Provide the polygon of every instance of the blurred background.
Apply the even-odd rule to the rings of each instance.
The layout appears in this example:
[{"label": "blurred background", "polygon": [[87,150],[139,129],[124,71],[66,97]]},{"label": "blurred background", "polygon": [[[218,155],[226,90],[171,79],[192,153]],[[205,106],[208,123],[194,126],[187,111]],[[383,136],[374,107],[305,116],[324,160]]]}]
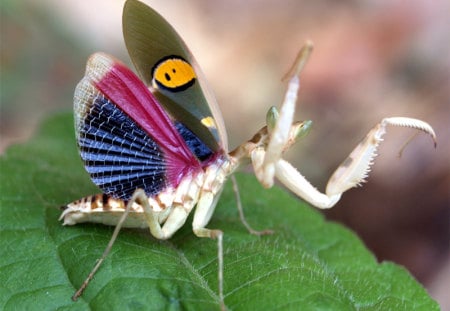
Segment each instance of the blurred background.
[{"label": "blurred background", "polygon": [[[407,129],[390,128],[370,176],[363,189],[354,189],[346,193],[336,207],[325,213],[326,217],[344,224],[356,231],[379,260],[389,260],[404,265],[440,303],[443,309],[450,309],[450,303],[447,291],[450,280],[450,157],[450,3],[446,0],[423,0],[301,1],[297,0],[159,1],[146,1],[163,15],[179,32],[196,57],[217,97],[227,126],[230,149],[251,137],[263,125],[267,108],[281,102],[285,88],[281,80],[305,40],[310,38],[315,44],[315,50],[303,74],[297,114],[298,118],[314,120],[312,131],[285,156],[315,185],[322,191],[330,175],[372,126],[387,116],[405,116],[423,119],[433,125],[438,137],[438,149],[434,149],[430,138],[420,133],[398,158],[398,151],[414,132]],[[124,1],[93,0],[87,1],[53,0],[3,0],[0,4],[1,39],[0,92],[0,152],[11,144],[26,141],[36,130],[39,123],[48,116],[59,111],[71,111],[74,87],[83,75],[87,56],[96,51],[105,51],[130,64],[121,33],[121,14]]]}]

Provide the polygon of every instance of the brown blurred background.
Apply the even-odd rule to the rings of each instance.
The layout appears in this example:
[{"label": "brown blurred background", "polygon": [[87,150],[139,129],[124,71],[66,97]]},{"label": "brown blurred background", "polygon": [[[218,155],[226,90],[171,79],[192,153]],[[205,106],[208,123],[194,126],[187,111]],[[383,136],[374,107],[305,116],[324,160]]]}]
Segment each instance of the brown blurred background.
[{"label": "brown blurred background", "polygon": [[[450,235],[450,23],[450,4],[448,0],[306,1],[292,0],[208,1],[192,0],[188,1],[145,1],[164,16],[180,33],[200,63],[217,97],[227,126],[230,146],[234,147],[248,138],[262,125],[268,108],[281,102],[285,85],[280,81],[304,41],[309,38],[315,42],[315,51],[302,77],[302,87],[298,108],[298,119],[312,119],[314,123],[312,132],[285,156],[315,185],[322,190],[332,172],[373,125],[385,116],[405,116],[423,119],[433,125],[438,137],[438,148],[434,150],[430,138],[420,134],[405,150],[401,159],[397,155],[401,145],[414,133],[406,129],[390,129],[365,188],[348,191],[334,209],[325,213],[327,217],[345,224],[355,230],[380,260],[391,260],[406,266],[440,303],[443,309],[450,309],[447,292],[450,281],[449,239]],[[107,52],[129,63],[121,32],[121,14],[123,1],[96,0],[84,1],[56,0],[5,0],[0,3],[1,15],[0,151],[12,143],[24,141],[30,137],[41,120],[57,111],[71,111],[73,89],[83,74],[87,55],[99,50]]]}]

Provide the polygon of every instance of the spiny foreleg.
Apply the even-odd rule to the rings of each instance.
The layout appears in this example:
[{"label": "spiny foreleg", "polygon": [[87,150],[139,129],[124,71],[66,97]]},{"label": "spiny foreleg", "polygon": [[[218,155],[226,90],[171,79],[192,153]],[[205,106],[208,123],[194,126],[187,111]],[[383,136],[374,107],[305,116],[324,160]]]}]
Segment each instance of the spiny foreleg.
[{"label": "spiny foreleg", "polygon": [[[336,170],[329,180],[325,194],[321,193],[315,188],[289,163],[282,159],[275,163],[275,175],[277,179],[289,189],[313,205],[319,208],[330,208],[338,202],[342,194],[349,189],[360,185],[367,177],[374,160],[377,154],[377,150],[388,125],[413,128],[424,132],[430,135],[436,146],[436,136],[431,126],[423,121],[415,119],[402,117],[384,118],[380,123],[370,130],[366,137],[361,141],[344,161]],[[253,156],[256,161],[260,161],[264,156],[264,150],[257,150]]]}]

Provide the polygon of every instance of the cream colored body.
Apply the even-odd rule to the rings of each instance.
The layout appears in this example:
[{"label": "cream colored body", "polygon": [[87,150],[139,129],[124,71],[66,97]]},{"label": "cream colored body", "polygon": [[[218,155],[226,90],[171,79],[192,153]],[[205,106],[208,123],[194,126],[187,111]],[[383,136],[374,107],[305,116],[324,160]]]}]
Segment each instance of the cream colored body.
[{"label": "cream colored body", "polygon": [[[135,198],[129,201],[129,214],[121,226],[131,228],[150,228],[151,234],[158,239],[168,239],[183,225],[193,208],[197,205],[193,222],[194,232],[205,227],[211,217],[218,197],[227,176],[231,174],[234,167],[228,159],[222,159],[209,166],[202,172],[184,177],[177,188],[167,188],[154,197],[147,197],[143,191],[136,191]],[[117,225],[128,205],[123,200],[110,198],[104,201],[102,195],[85,197],[67,205],[60,218],[64,220],[64,225],[72,225],[85,222],[101,223],[107,225]]]}]

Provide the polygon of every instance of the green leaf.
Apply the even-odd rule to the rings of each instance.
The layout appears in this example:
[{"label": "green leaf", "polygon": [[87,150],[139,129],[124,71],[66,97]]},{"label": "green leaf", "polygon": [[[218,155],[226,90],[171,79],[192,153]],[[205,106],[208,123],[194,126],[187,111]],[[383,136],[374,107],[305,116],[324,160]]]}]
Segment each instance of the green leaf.
[{"label": "green leaf", "polygon": [[[100,256],[110,238],[113,228],[91,224],[63,227],[58,219],[60,213],[58,206],[98,191],[85,172],[79,159],[74,138],[72,116],[64,114],[53,118],[45,122],[38,135],[26,144],[13,146],[1,157],[0,256],[0,310],[50,310],[54,309],[99,310],[207,310],[218,309],[217,280],[217,248],[215,240],[195,238],[188,223],[170,241],[158,241],[150,236],[147,230],[122,230],[110,254],[81,298],[75,303],[69,298],[80,285]],[[258,237],[249,234],[239,220],[231,187],[227,185],[209,227],[222,229],[224,233],[224,285],[225,301],[229,310],[322,310],[439,310],[438,306],[404,268],[386,262],[379,264],[354,234],[340,225],[325,221],[320,213],[277,187],[267,191],[258,184],[253,176],[240,174],[238,180],[248,221],[258,229],[275,229],[274,235]]]}]

